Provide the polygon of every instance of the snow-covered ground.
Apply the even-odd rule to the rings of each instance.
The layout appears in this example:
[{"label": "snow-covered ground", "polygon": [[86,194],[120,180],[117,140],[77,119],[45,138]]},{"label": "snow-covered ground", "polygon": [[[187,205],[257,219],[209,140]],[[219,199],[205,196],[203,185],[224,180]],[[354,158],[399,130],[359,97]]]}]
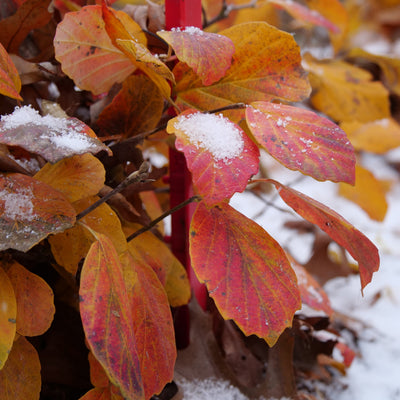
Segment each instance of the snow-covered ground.
[{"label": "snow-covered ground", "polygon": [[[400,326],[400,187],[398,174],[385,163],[383,157],[367,155],[363,157],[363,162],[378,178],[393,181],[392,189],[388,194],[389,208],[385,220],[381,223],[371,220],[364,211],[349,201],[337,195],[337,185],[329,182],[322,183],[282,167],[268,156],[265,161],[268,169],[269,176],[302,192],[327,205],[339,213],[372,240],[379,248],[381,260],[380,270],[374,274],[372,282],[365,288],[363,297],[361,294],[359,277],[355,275],[344,278],[336,278],[328,282],[325,287],[334,309],[361,322],[358,332],[358,354],[345,376],[337,376],[333,384],[323,388],[330,400],[400,400],[400,342],[399,338]],[[263,226],[268,232],[301,261],[306,261],[310,255],[311,235],[302,235],[282,227],[286,220],[294,220],[296,214],[285,213],[273,207],[269,206],[249,192],[233,196],[231,205]],[[205,399],[226,400],[244,400],[245,398],[238,390],[221,381],[213,382],[208,380],[194,385],[188,382],[181,382],[185,400],[201,400]],[[273,191],[265,197],[279,207],[288,208]]]}]

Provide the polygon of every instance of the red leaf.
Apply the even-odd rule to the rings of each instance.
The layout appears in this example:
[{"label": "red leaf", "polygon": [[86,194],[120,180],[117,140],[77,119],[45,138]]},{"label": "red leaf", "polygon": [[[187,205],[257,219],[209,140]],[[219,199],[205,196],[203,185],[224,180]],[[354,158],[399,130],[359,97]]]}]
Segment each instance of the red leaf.
[{"label": "red leaf", "polygon": [[235,210],[226,203],[221,203],[209,210],[202,201],[194,213],[190,229],[190,251],[192,266],[200,281],[205,283],[221,314],[226,319],[233,319],[246,335],[255,334],[265,339],[271,347],[285,328],[291,326],[294,312],[301,307],[300,295],[297,286],[296,277],[284,252],[277,242],[258,225]]},{"label": "red leaf", "polygon": [[258,172],[258,164],[259,151],[256,146],[240,127],[221,115],[199,113],[193,110],[188,110],[168,122],[167,132],[176,134],[177,138],[175,144],[176,148],[184,152],[188,167],[192,174],[194,186],[207,204],[212,205],[229,198],[236,192],[242,192],[245,188],[250,177]]},{"label": "red leaf", "polygon": [[86,124],[75,118],[57,118],[50,115],[40,116],[38,112],[29,106],[15,108],[13,113],[2,117],[0,123],[0,143],[15,146],[19,146],[33,153],[39,154],[48,161],[54,163],[64,158],[77,154],[91,153],[95,154],[103,150],[111,153],[108,147],[98,140],[95,134]]},{"label": "red leaf", "polygon": [[21,89],[21,81],[16,68],[10,57],[0,42],[0,94],[19,100],[23,100],[19,93]]},{"label": "red leaf", "polygon": [[354,183],[355,177],[355,155],[354,150],[344,131],[331,121],[313,112],[296,107],[286,105],[264,102],[254,102],[251,107],[247,107],[246,112],[247,123],[253,135],[260,145],[264,148],[275,158],[289,169],[297,170],[318,180],[331,180],[335,182],[341,181],[350,183]]},{"label": "red leaf", "polygon": [[211,84],[217,81],[223,77],[230,66],[235,49],[233,42],[228,37],[213,33],[206,32],[194,27],[186,27],[185,30],[176,29],[171,31],[161,31],[156,33],[169,43],[174,49],[178,59],[190,66],[197,75],[202,79],[202,83],[206,86]]},{"label": "red leaf", "polygon": [[80,11],[67,13],[62,21],[58,24],[54,40],[55,56],[62,66],[63,71],[82,89],[90,90],[95,94],[100,94],[109,90],[115,82],[121,82],[134,71],[135,67],[127,56],[114,46],[106,31],[103,19],[101,6],[84,6]]},{"label": "red leaf", "polygon": [[300,4],[293,1],[281,0],[269,0],[269,3],[278,7],[285,10],[295,18],[301,21],[323,27],[333,33],[340,33],[340,28],[336,25],[327,19],[316,10],[312,10]]},{"label": "red leaf", "polygon": [[[134,315],[133,328],[135,336],[142,377],[145,398],[149,399],[152,395],[160,393],[166,384],[173,379],[174,367],[176,356],[175,336],[170,308],[166,293],[156,274],[149,265],[135,261],[129,253],[121,254],[121,260],[124,270],[126,282],[132,282],[130,277],[137,274],[137,281],[128,291],[131,295],[130,300],[131,310]],[[131,250],[135,251],[134,245]]]},{"label": "red leaf", "polygon": [[74,209],[61,193],[44,183],[36,180],[28,176],[16,173],[17,174],[0,175],[0,250],[11,248],[25,252],[50,234],[60,232],[74,225],[76,213]]},{"label": "red leaf", "polygon": [[[82,321],[89,347],[108,375],[112,383],[119,387],[124,395],[130,399],[144,399],[143,388],[136,340],[133,327],[136,321],[131,308],[127,306],[130,301],[123,273],[123,269],[113,244],[105,235],[96,233],[97,241],[93,243],[86,257],[82,270],[80,288],[80,309]],[[133,280],[138,278],[132,275]]]},{"label": "red leaf", "polygon": [[302,303],[307,305],[315,310],[320,310],[324,312],[329,316],[332,315],[333,311],[330,304],[330,301],[326,293],[314,278],[308,272],[304,267],[292,259],[291,259],[291,265],[296,274],[297,278],[302,301]]},{"label": "red leaf", "polygon": [[274,180],[267,180],[275,185],[282,199],[301,216],[310,222],[318,226],[340,245],[346,249],[359,264],[359,268],[362,290],[371,281],[373,273],[379,269],[379,255],[378,250],[370,240],[341,216],[331,209],[315,200],[295,190],[285,186]]}]

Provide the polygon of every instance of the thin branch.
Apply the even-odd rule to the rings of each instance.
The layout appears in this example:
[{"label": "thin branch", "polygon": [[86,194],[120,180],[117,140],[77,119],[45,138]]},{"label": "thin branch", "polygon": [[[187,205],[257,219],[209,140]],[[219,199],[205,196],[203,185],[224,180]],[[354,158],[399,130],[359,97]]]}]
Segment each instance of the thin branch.
[{"label": "thin branch", "polygon": [[141,234],[149,230],[155,226],[165,218],[184,207],[192,202],[201,200],[199,196],[192,196],[192,197],[188,199],[169,210],[164,213],[152,221],[146,226],[140,229],[132,234],[127,238],[127,242],[131,241],[132,240]]},{"label": "thin branch", "polygon": [[135,171],[122,181],[118,186],[87,208],[77,215],[76,218],[77,221],[81,219],[95,209],[108,200],[114,195],[120,192],[125,188],[130,185],[135,183],[139,183],[148,182],[147,178],[150,172],[151,167],[150,162],[144,161],[139,168],[139,170]]},{"label": "thin branch", "polygon": [[208,21],[205,18],[205,24],[204,22],[203,29],[204,29],[213,24],[228,17],[231,12],[234,11],[247,8],[253,8],[256,6],[257,0],[252,0],[245,4],[238,4],[240,5],[232,4],[227,4],[225,0],[224,0],[220,12],[217,16],[212,19]]}]

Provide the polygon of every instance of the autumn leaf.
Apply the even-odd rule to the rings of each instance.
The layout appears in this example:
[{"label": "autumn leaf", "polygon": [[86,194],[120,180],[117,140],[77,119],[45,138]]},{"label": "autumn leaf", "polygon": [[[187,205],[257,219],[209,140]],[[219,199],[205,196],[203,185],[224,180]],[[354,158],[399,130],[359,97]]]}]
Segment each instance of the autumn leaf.
[{"label": "autumn leaf", "polygon": [[301,66],[301,58],[299,48],[291,35],[271,26],[264,22],[252,22],[234,26],[219,33],[232,40],[235,47],[232,64],[222,79],[212,85],[204,87],[199,77],[184,63],[178,63],[173,71],[175,75],[177,83],[175,90],[178,96],[177,103],[188,108],[195,108],[201,110],[208,110],[239,102],[250,103],[256,101],[269,101],[273,99],[282,99],[288,101],[299,101],[307,97],[311,91],[305,72]]},{"label": "autumn leaf", "polygon": [[332,22],[319,13],[293,1],[279,0],[268,0],[269,3],[287,11],[291,15],[297,20],[326,28],[329,31],[335,33],[339,33],[339,28]]},{"label": "autumn leaf", "polygon": [[45,26],[50,20],[52,16],[49,11],[50,0],[25,0],[13,15],[0,21],[0,41],[9,53],[13,53],[17,54],[20,46],[22,42],[32,30]]},{"label": "autumn leaf", "polygon": [[138,133],[146,132],[154,129],[160,120],[164,105],[164,101],[158,88],[149,78],[143,75],[134,75],[127,78],[123,83],[122,88],[110,104],[101,113],[96,121],[100,128],[109,135],[121,134],[125,137],[131,137]]},{"label": "autumn leaf", "polygon": [[235,49],[233,42],[228,37],[218,34],[205,32],[196,27],[187,27],[182,30],[178,28],[171,31],[160,31],[156,33],[174,48],[177,58],[181,61],[186,63],[201,78],[203,86],[208,86],[222,78],[230,66]]},{"label": "autumn leaf", "polygon": [[0,42],[0,94],[19,100],[23,100],[19,93],[21,89],[21,81],[17,70],[15,66],[7,52]]},{"label": "autumn leaf", "polygon": [[384,220],[388,207],[384,188],[381,182],[368,170],[358,165],[356,167],[356,177],[355,186],[351,186],[346,184],[339,184],[339,194],[357,204],[373,219],[380,222]]},{"label": "autumn leaf", "polygon": [[213,205],[231,197],[235,192],[241,192],[246,188],[249,178],[258,172],[259,159],[259,151],[256,146],[240,127],[221,115],[199,113],[193,110],[188,110],[168,122],[167,132],[176,134],[177,138],[175,144],[176,149],[184,152],[188,167],[192,174],[193,183],[198,192],[209,205]]},{"label": "autumn leaf", "polygon": [[351,121],[346,121],[339,125],[345,131],[355,150],[371,152],[377,154],[383,154],[390,150],[394,149],[400,146],[400,126],[396,120],[392,118],[386,118],[364,123],[353,120]]},{"label": "autumn leaf", "polygon": [[[150,266],[153,270],[164,287],[167,294],[169,303],[173,307],[183,306],[189,302],[191,295],[191,290],[186,271],[183,266],[173,254],[167,245],[150,232],[145,232],[139,237],[135,238],[128,243],[129,251],[133,260],[138,263]],[[139,230],[141,226],[137,224],[133,224],[130,228],[129,232],[133,229]]]},{"label": "autumn leaf", "polygon": [[268,181],[275,185],[281,198],[302,217],[321,228],[325,232],[335,241],[349,252],[357,262],[358,260],[362,291],[371,280],[373,273],[379,269],[379,254],[377,249],[371,241],[341,216],[331,209],[315,200],[291,188],[285,186],[276,181],[269,179]]},{"label": "autumn leaf", "polygon": [[98,140],[95,134],[87,125],[75,118],[57,118],[50,115],[40,116],[38,112],[28,105],[23,107],[16,107],[13,113],[2,117],[0,123],[0,143],[12,146],[19,146],[33,153],[38,154],[50,162],[54,163],[64,158],[77,154],[91,153],[95,154],[103,150],[111,153],[108,147]]},{"label": "autumn leaf", "polygon": [[102,163],[90,153],[80,155],[76,155],[62,160],[54,164],[47,163],[39,172],[35,174],[34,178],[47,184],[65,195],[69,202],[74,202],[86,197],[95,195],[100,191],[104,184],[105,178],[105,171]]},{"label": "autumn leaf", "polygon": [[388,56],[378,55],[370,53],[362,49],[354,48],[349,52],[348,57],[353,59],[371,62],[378,65],[380,68],[382,76],[382,82],[390,92],[400,96],[400,62],[399,58],[392,57]]},{"label": "autumn leaf", "polygon": [[[16,332],[16,326],[17,308],[16,299],[13,286],[4,269],[0,265],[0,304],[2,305],[0,311],[0,378],[1,376],[1,370],[6,362],[13,344]],[[0,389],[2,387],[0,383]]]},{"label": "autumn leaf", "polygon": [[17,262],[14,262],[7,270],[7,274],[14,288],[17,304],[17,331],[20,335],[27,336],[37,336],[42,334],[48,330],[53,320],[55,311],[53,290],[50,287],[42,278],[37,275],[32,273]]},{"label": "autumn leaf", "polygon": [[[63,71],[74,80],[75,84],[82,89],[89,90],[96,94],[100,94],[108,91],[114,83],[121,82],[126,78],[136,69],[129,58],[117,48],[113,44],[107,33],[102,15],[102,8],[98,5],[82,7],[80,11],[67,13],[62,21],[58,24],[54,40],[55,55],[57,60],[61,63]],[[116,15],[120,18],[124,25],[134,36],[139,42],[145,44],[146,40],[144,34],[135,22],[126,13],[115,11]]]},{"label": "autumn leaf", "polygon": [[346,135],[338,126],[326,118],[322,117],[311,111],[296,107],[266,102],[256,102],[246,109],[246,119],[250,130],[257,142],[275,158],[289,169],[297,170],[318,180],[331,180],[335,182],[343,181],[354,184],[354,176],[355,156],[353,148]]},{"label": "autumn leaf", "polygon": [[[111,240],[119,253],[125,251],[127,245],[125,237],[121,227],[121,222],[113,210],[106,204],[102,204],[80,220],[84,224],[77,224],[64,232],[50,237],[49,241],[53,255],[60,266],[73,275],[77,272],[79,263],[86,255],[92,244],[95,240],[93,236],[85,227],[86,226],[97,232],[108,236]],[[93,204],[98,198],[93,196],[85,198],[74,203],[74,207],[77,214]]]},{"label": "autumn leaf", "polygon": [[41,376],[40,372],[41,368],[39,357],[33,345],[23,336],[19,336],[14,343],[4,368],[0,370],[0,392],[3,399],[39,400],[41,389]]},{"label": "autumn leaf", "polygon": [[170,306],[164,289],[156,274],[148,264],[135,261],[131,255],[134,248],[129,247],[128,252],[123,253],[120,257],[128,292],[130,296],[130,303],[124,303],[124,307],[130,304],[132,312],[134,316],[133,325],[144,391],[144,398],[148,399],[153,395],[161,392],[165,385],[173,379],[174,367],[176,356],[175,336]]},{"label": "autumn leaf", "polygon": [[372,75],[367,71],[340,60],[328,61],[322,61],[314,59],[311,55],[307,54],[303,58],[303,66],[310,74],[310,81],[314,91],[311,100],[314,107],[323,112],[336,121],[348,121],[357,120],[361,122],[367,122],[390,117],[389,94],[380,81],[372,81]]},{"label": "autumn leaf", "polygon": [[61,232],[70,227],[75,223],[75,211],[71,205],[62,194],[48,185],[25,175],[16,173],[12,174],[0,175],[0,250],[11,248],[25,252],[50,234]]},{"label": "autumn leaf", "polygon": [[[93,354],[103,367],[112,383],[119,387],[124,396],[130,399],[144,399],[143,387],[137,343],[135,337],[134,326],[136,319],[131,308],[127,306],[130,301],[123,273],[123,268],[113,244],[105,235],[96,233],[97,241],[92,244],[86,258],[82,269],[79,294],[80,298],[80,311],[87,342]],[[129,284],[133,287],[138,278],[135,274],[131,274]]]},{"label": "autumn leaf", "polygon": [[312,276],[303,266],[290,257],[291,265],[296,274],[302,301],[303,304],[305,304],[313,309],[318,311],[322,311],[329,316],[333,315],[333,310],[331,307],[330,301],[326,293],[316,280]]},{"label": "autumn leaf", "polygon": [[277,242],[258,225],[235,210],[226,203],[222,203],[210,209],[201,201],[194,214],[190,228],[190,252],[192,267],[200,281],[205,283],[221,314],[226,319],[233,319],[246,335],[254,334],[265,339],[269,345],[273,346],[285,328],[291,326],[294,313],[301,305],[300,296],[297,286],[296,277],[284,252]]}]

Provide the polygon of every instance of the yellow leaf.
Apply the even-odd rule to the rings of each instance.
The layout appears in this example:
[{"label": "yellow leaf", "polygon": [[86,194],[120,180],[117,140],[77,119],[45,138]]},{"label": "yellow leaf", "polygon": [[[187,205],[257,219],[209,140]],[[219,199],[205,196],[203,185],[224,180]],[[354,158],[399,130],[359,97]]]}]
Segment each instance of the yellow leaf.
[{"label": "yellow leaf", "polygon": [[356,121],[349,121],[341,123],[341,128],[345,131],[355,150],[365,151],[379,154],[383,154],[390,150],[400,146],[400,125],[392,118],[383,118],[385,119],[376,120],[371,122],[363,123]]},{"label": "yellow leaf", "polygon": [[[16,300],[12,284],[10,280],[2,267],[0,265],[0,370],[3,368],[11,349],[16,332],[16,325],[17,309]],[[0,394],[1,392],[1,384],[0,386]]]},{"label": "yellow leaf", "polygon": [[[70,273],[75,275],[78,269],[79,262],[85,257],[91,245],[95,240],[92,234],[81,225],[78,224],[59,235],[50,236],[49,240],[53,254],[58,264],[64,268]],[[102,204],[82,219],[83,223],[95,231],[107,235],[111,240],[119,253],[125,251],[127,247],[125,237],[122,231],[120,220],[111,208],[106,204]],[[78,214],[96,201],[98,197],[88,197],[73,204]]]},{"label": "yellow leaf", "polygon": [[352,120],[357,120],[361,122],[369,122],[377,119],[388,118],[390,114],[389,93],[380,82],[372,81],[372,75],[368,72],[343,61],[320,61],[313,58],[310,54],[306,54],[303,59],[303,66],[310,74],[310,81],[314,91],[311,100],[314,107],[323,112],[335,120],[340,122]]},{"label": "yellow leaf", "polygon": [[21,81],[17,70],[14,64],[3,45],[0,42],[0,94],[19,100],[23,100],[19,93],[21,89]]},{"label": "yellow leaf", "polygon": [[356,167],[356,182],[354,187],[347,184],[341,183],[339,185],[339,194],[357,204],[373,219],[379,221],[383,221],[385,217],[388,207],[385,196],[385,189],[383,184],[378,180],[374,176],[371,172],[358,165]]},{"label": "yellow leaf", "polygon": [[92,195],[96,195],[104,185],[105,177],[105,171],[101,162],[89,152],[81,155],[76,155],[69,158],[63,159],[55,164],[48,163],[33,177],[36,179],[46,183],[64,194],[69,201],[73,202]]}]

